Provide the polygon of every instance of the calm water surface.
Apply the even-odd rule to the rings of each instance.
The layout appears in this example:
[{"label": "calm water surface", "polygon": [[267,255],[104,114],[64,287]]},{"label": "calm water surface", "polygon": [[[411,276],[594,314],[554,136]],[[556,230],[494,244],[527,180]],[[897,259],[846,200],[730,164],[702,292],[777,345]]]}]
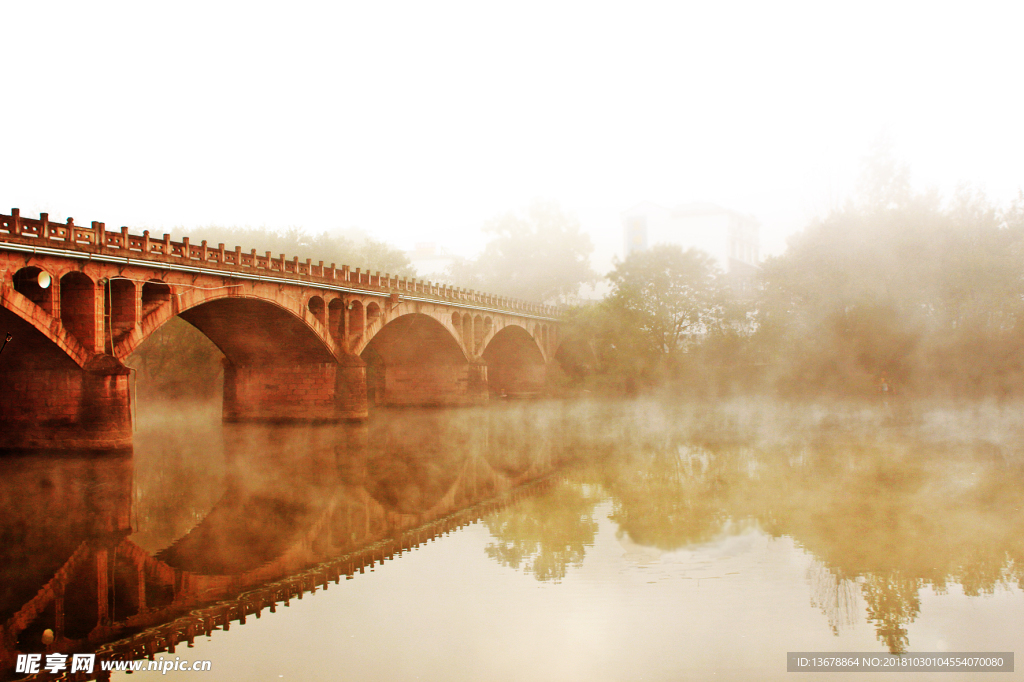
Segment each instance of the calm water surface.
[{"label": "calm water surface", "polygon": [[[21,652],[96,651],[100,657],[148,645],[157,657],[212,661],[212,673],[168,673],[171,677],[225,680],[534,680],[829,679],[829,674],[786,673],[786,652],[1023,651],[1024,597],[1024,421],[1015,405],[786,407],[734,402],[715,406],[591,401],[500,404],[487,409],[380,411],[367,424],[311,428],[223,425],[209,414],[181,404],[142,411],[134,453],[5,457],[2,467],[4,662]],[[193,641],[168,652],[169,631],[189,625]],[[906,673],[916,679],[969,679],[965,675]],[[46,627],[59,633],[48,649],[40,640]],[[902,674],[859,674],[856,679],[891,679]],[[975,674],[996,681],[1016,674]]]}]

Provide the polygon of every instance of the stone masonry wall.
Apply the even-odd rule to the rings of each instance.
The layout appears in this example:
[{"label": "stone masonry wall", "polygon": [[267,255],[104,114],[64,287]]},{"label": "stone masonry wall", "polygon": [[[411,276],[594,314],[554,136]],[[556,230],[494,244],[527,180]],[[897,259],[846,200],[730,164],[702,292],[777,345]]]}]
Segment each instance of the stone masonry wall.
[{"label": "stone masonry wall", "polygon": [[389,366],[385,369],[383,404],[398,406],[427,405],[469,405],[487,402],[487,366],[482,364],[463,364],[459,365],[418,366],[403,365]]},{"label": "stone masonry wall", "polygon": [[66,449],[115,449],[131,447],[131,423],[127,374],[98,374],[76,369],[30,369],[12,373],[4,378],[4,390],[0,392],[0,449],[41,448]]},{"label": "stone masonry wall", "polygon": [[224,421],[293,421],[310,422],[333,421],[338,419],[335,397],[338,366],[332,363],[279,366],[241,367],[228,363],[225,365],[223,415]]}]

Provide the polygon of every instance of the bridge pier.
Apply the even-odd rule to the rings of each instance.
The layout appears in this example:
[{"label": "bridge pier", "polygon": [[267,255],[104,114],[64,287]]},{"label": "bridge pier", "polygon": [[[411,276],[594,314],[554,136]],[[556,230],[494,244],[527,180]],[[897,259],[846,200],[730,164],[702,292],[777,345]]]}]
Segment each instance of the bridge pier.
[{"label": "bridge pier", "polygon": [[350,419],[361,419],[367,416],[365,364],[359,359],[346,357],[342,362],[259,366],[241,366],[226,360],[224,368],[223,416],[224,422],[329,422]]},{"label": "bridge pier", "polygon": [[541,394],[544,390],[546,385],[546,365],[525,363],[516,366],[497,364],[488,369],[489,387],[492,394],[504,396],[529,396]]},{"label": "bridge pier", "polygon": [[29,367],[3,373],[0,386],[0,449],[120,449],[132,447],[132,433],[129,396],[129,370],[112,358],[104,359],[82,369],[76,367],[44,368]]},{"label": "bridge pier", "polygon": [[365,361],[358,356],[350,355],[344,355],[339,361],[337,368],[337,380],[335,390],[335,400],[337,417],[341,420],[359,420],[366,419],[368,415],[367,369]]},{"label": "bridge pier", "polygon": [[459,406],[484,404],[488,401],[487,365],[482,363],[423,365],[389,365],[374,367],[372,371],[373,377],[370,385],[376,404],[392,406]]}]

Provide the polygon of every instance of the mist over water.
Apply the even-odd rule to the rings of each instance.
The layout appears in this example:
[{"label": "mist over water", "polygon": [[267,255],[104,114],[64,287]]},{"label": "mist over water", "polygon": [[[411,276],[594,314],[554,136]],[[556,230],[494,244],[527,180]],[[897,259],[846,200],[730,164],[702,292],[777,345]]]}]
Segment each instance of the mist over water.
[{"label": "mist over water", "polygon": [[[22,104],[5,107],[6,157],[0,176],[9,212],[0,218],[0,680],[19,679],[15,661],[91,652],[101,661],[179,658],[212,662],[211,680],[782,680],[787,652],[1013,652],[1024,642],[1024,204],[1018,95],[1020,9],[1005,2],[950,10],[914,4],[546,4],[321,4],[262,10],[254,5],[160,8],[9,3],[2,10],[8,89]],[[454,410],[395,405],[475,405]]]},{"label": "mist over water", "polygon": [[[6,456],[2,461],[6,575],[2,615],[15,637],[3,657],[42,650],[41,633],[56,623],[55,602],[43,602],[32,619],[25,606],[64,580],[62,648],[110,655],[122,642],[141,641],[217,605],[262,604],[263,617],[226,632],[198,630],[195,646],[174,655],[212,661],[217,679],[336,679],[340,669],[358,679],[648,679],[782,677],[786,651],[1013,651],[1020,640],[1024,554],[1024,422],[1015,403],[791,403],[738,400],[708,403],[593,398],[576,400],[498,401],[480,409],[376,409],[367,423],[315,426],[221,424],[214,403],[140,403],[134,453]],[[97,624],[96,561],[108,565],[106,620]],[[306,599],[269,615],[285,584],[305,584]],[[314,576],[354,578],[310,596]],[[131,565],[142,566],[143,597]]]}]

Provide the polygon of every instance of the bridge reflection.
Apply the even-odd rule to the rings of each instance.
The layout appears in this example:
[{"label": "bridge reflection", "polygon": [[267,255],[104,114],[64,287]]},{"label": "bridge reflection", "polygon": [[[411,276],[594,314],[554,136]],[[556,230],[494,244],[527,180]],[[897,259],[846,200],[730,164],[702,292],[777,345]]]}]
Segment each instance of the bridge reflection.
[{"label": "bridge reflection", "polygon": [[[134,455],[0,458],[0,535],[0,656],[7,671],[16,653],[95,651],[105,658],[141,659],[257,616],[393,559],[446,532],[482,519],[492,538],[482,550],[496,562],[549,582],[564,580],[600,540],[600,524],[613,523],[621,543],[642,547],[649,557],[679,551],[699,558],[743,533],[782,539],[809,558],[806,593],[834,633],[860,621],[871,625],[880,643],[894,653],[908,650],[925,591],[941,595],[956,586],[966,597],[1024,586],[1024,478],[1017,430],[972,441],[907,425],[787,424],[785,412],[761,414],[594,401],[587,405],[505,404],[503,409],[386,411],[368,423],[313,427],[219,424],[204,432],[190,414],[138,439]],[[665,577],[691,579],[684,568]],[[43,645],[47,628],[56,638]]]},{"label": "bridge reflection", "polygon": [[[550,485],[555,458],[542,442],[526,459],[522,447],[508,464],[487,447],[491,429],[435,412],[405,412],[388,421],[327,427],[263,426],[225,427],[224,469],[218,480],[206,482],[220,490],[219,498],[199,519],[193,514],[209,491],[155,489],[173,479],[158,470],[181,466],[163,459],[122,453],[50,456],[46,453],[0,460],[0,491],[7,509],[16,510],[2,520],[4,587],[0,604],[0,669],[11,672],[17,653],[96,651],[104,659],[135,659],[174,649],[179,644],[270,610],[393,558]],[[169,499],[195,524],[156,552],[135,543],[133,533],[150,521],[151,497],[164,495],[155,508],[167,512]],[[132,479],[138,460],[158,468]],[[139,537],[150,547],[160,534]],[[44,631],[53,631],[53,641],[44,645]],[[149,489],[132,488],[142,480]]]}]

